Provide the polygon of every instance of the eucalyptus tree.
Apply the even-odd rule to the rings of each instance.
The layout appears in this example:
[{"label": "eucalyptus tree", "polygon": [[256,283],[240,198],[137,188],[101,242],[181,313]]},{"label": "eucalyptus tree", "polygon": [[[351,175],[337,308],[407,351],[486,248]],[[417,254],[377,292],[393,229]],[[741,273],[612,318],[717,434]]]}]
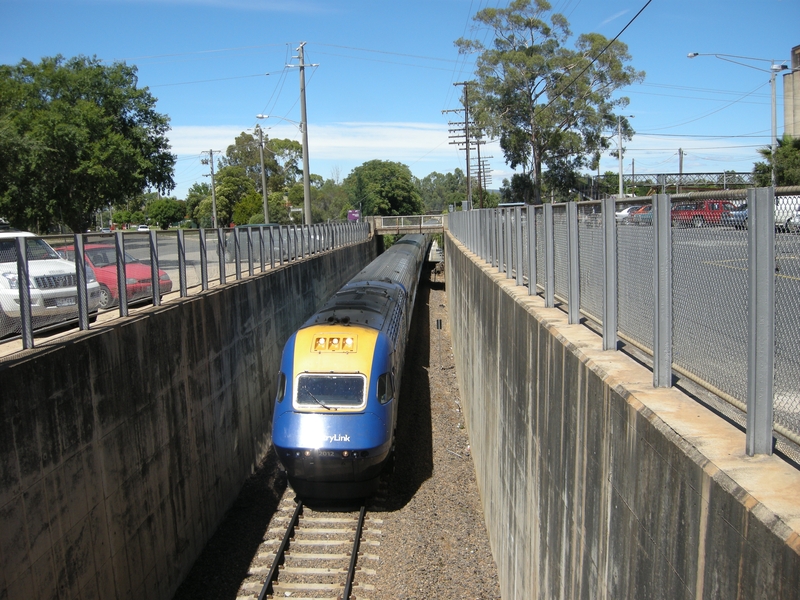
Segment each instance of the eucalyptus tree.
[{"label": "eucalyptus tree", "polygon": [[169,118],[155,111],[156,100],[146,88],[138,88],[137,67],[118,62],[107,65],[97,58],[56,56],[42,59],[38,64],[25,60],[14,66],[0,65],[0,216],[18,227],[44,232],[56,224],[63,224],[75,231],[84,231],[91,223],[96,212],[111,205],[120,206],[149,188],[163,193],[174,188],[173,173],[175,161],[166,136],[169,129]]},{"label": "eucalyptus tree", "polygon": [[[514,0],[505,8],[485,8],[473,16],[481,31],[489,30],[493,35],[492,43],[486,47],[481,39],[461,38],[455,42],[461,54],[477,53],[476,80],[469,90],[474,102],[473,110],[476,121],[490,135],[498,139],[508,164],[513,168],[520,168],[532,183],[534,203],[542,202],[543,165],[548,171],[548,184],[556,188],[568,188],[575,172],[582,168],[595,166],[601,153],[609,148],[611,134],[617,130],[618,116],[614,113],[628,105],[628,98],[614,95],[619,89],[643,79],[645,75],[627,64],[631,58],[624,43],[609,40],[597,33],[582,34],[573,39],[567,20],[562,14],[551,12],[551,5],[545,0]],[[633,133],[626,119],[620,115],[624,138],[629,139]]]}]

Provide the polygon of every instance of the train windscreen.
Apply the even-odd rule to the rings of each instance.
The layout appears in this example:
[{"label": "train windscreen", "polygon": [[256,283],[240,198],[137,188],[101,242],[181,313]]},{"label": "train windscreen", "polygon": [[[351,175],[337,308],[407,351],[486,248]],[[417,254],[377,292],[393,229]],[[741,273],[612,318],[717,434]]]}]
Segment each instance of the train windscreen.
[{"label": "train windscreen", "polygon": [[334,409],[342,407],[352,408],[361,406],[364,402],[365,398],[364,390],[365,386],[365,378],[361,375],[337,375],[303,374],[298,377],[295,405],[299,407]]}]

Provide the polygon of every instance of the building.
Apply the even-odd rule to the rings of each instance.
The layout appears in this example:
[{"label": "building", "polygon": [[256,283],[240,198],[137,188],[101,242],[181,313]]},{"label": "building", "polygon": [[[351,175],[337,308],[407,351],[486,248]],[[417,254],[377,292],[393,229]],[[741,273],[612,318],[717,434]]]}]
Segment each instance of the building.
[{"label": "building", "polygon": [[795,46],[791,52],[791,58],[790,71],[783,75],[784,107],[784,133],[800,139],[800,46]]}]

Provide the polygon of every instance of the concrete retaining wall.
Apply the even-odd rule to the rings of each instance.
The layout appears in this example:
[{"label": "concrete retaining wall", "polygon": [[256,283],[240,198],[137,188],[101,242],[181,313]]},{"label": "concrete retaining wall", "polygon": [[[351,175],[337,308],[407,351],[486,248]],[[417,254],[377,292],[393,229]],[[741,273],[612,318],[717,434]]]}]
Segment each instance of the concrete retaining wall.
[{"label": "concrete retaining wall", "polygon": [[562,310],[545,309],[541,300],[488,267],[448,236],[446,243],[447,289],[457,372],[488,529],[505,599],[559,598],[662,599],[716,598],[721,599],[800,598],[800,480],[797,470],[774,456],[746,457],[744,434],[676,389],[652,389],[652,372],[619,352],[602,352],[602,339],[581,325],[569,325]]},{"label": "concrete retaining wall", "polygon": [[170,599],[248,477],[268,450],[275,377],[284,341],[315,309],[377,255],[374,241],[319,256],[99,327],[48,347],[29,351],[25,357],[0,367],[0,600],[24,598],[129,598]]}]

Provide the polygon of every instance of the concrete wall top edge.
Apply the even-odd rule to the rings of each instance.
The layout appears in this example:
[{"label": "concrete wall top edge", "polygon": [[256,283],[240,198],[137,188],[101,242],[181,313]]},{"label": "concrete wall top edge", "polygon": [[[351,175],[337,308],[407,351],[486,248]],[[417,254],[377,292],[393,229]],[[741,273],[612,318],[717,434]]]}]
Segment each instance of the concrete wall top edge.
[{"label": "concrete wall top edge", "polygon": [[800,555],[800,472],[777,455],[748,457],[745,451],[745,433],[717,416],[711,411],[676,388],[653,388],[653,372],[620,351],[603,351],[601,337],[582,325],[569,325],[567,314],[556,308],[545,308],[543,297],[529,296],[527,287],[519,286],[468,250],[448,232],[449,241],[531,315],[612,390],[626,400],[629,406],[665,435],[672,438],[678,447],[710,477],[740,502],[755,516]]}]

